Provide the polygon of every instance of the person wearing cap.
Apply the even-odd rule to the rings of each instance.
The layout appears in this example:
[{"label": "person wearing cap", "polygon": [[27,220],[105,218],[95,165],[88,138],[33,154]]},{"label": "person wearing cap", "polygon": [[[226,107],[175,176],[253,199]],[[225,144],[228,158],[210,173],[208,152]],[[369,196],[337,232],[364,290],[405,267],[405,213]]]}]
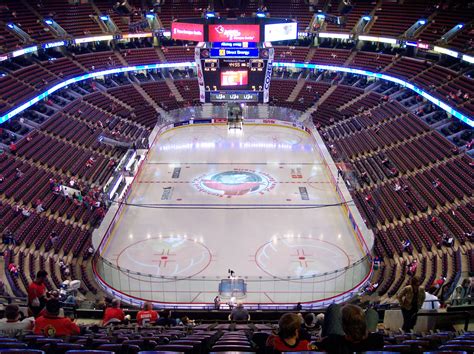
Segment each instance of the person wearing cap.
[{"label": "person wearing cap", "polygon": [[16,337],[24,334],[24,332],[31,331],[33,328],[35,321],[33,317],[29,317],[22,320],[20,320],[20,313],[18,305],[14,304],[10,304],[5,307],[5,318],[0,319],[0,334],[5,336],[12,337]]},{"label": "person wearing cap", "polygon": [[65,336],[76,335],[80,334],[80,329],[70,318],[64,317],[59,316],[60,310],[60,303],[58,299],[52,299],[47,301],[46,306],[46,310],[45,314],[37,318],[35,323],[34,330],[34,334],[43,335],[49,337],[60,337]]},{"label": "person wearing cap", "polygon": [[123,311],[120,307],[120,300],[116,299],[112,299],[111,307],[106,308],[104,312],[103,323],[104,326],[106,326],[113,323],[119,323],[124,321],[125,317],[125,315]]},{"label": "person wearing cap", "polygon": [[158,314],[157,312],[153,310],[153,305],[149,302],[145,302],[142,310],[137,313],[137,324],[141,326],[152,323],[155,324],[158,318]]}]

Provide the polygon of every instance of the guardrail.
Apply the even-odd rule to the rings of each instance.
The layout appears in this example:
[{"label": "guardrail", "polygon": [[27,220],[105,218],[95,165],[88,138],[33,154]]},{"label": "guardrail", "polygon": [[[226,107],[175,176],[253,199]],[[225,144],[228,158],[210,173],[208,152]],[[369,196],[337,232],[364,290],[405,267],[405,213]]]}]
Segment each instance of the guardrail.
[{"label": "guardrail", "polygon": [[[248,293],[246,302],[250,308],[266,308],[262,303],[268,303],[267,295],[278,300],[267,305],[271,307],[291,308],[298,301],[304,304],[305,308],[316,308],[325,307],[334,302],[346,301],[354,296],[370,277],[372,273],[372,261],[370,251],[350,210],[346,207],[345,212],[361,244],[362,257],[346,267],[321,274],[308,276],[283,276],[279,277],[263,276],[241,276],[249,289],[254,289],[254,294]],[[160,304],[160,306],[173,308],[188,307],[205,308],[209,306],[217,290],[222,277],[168,277],[142,273],[122,268],[105,258],[104,250],[125,204],[121,203],[114,216],[102,240],[93,261],[93,268],[99,285],[106,291],[128,303],[139,306],[145,301],[152,301]],[[269,119],[262,120],[246,119],[246,124],[260,124],[277,125],[299,129],[311,135],[311,130],[299,122],[292,122]],[[156,137],[172,128],[196,124],[225,124],[227,119],[217,118],[215,119],[203,119],[172,123],[162,127]],[[343,194],[330,171],[329,172],[333,179],[333,184],[344,202]],[[126,202],[134,182],[131,183],[122,201]],[[140,174],[143,164],[141,164],[133,180]],[[321,151],[321,158],[326,162]],[[295,298],[295,293],[301,296]]]}]

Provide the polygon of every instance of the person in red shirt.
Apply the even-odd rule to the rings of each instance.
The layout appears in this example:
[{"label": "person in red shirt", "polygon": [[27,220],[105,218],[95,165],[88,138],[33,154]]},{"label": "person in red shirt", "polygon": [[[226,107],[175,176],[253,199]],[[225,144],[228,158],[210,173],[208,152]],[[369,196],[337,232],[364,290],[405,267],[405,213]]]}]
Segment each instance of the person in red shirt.
[{"label": "person in red shirt", "polygon": [[120,307],[120,300],[116,299],[115,298],[112,302],[112,307],[109,307],[105,309],[103,320],[103,325],[105,326],[112,323],[119,323],[125,320],[125,315],[123,311]]},{"label": "person in red shirt", "polygon": [[142,310],[137,313],[137,321],[138,325],[142,326],[151,323],[156,323],[156,322],[158,318],[159,317],[157,312],[153,310],[152,304],[149,302],[145,302]]},{"label": "person in red shirt", "polygon": [[9,146],[10,152],[13,154],[15,154],[17,150],[17,146],[13,141]]},{"label": "person in red shirt", "polygon": [[80,329],[71,319],[59,316],[60,308],[60,302],[56,299],[52,299],[46,302],[46,313],[36,319],[34,329],[34,334],[47,336],[48,337],[60,337],[65,336],[76,335],[80,334]]},{"label": "person in red shirt", "polygon": [[28,290],[28,306],[29,310],[34,317],[38,317],[39,314],[44,307],[47,299],[46,296],[46,291],[45,280],[48,274],[45,270],[40,270],[37,274],[35,280],[29,285]]},{"label": "person in red shirt", "polygon": [[308,340],[299,339],[299,332],[301,329],[301,317],[294,313],[286,313],[279,319],[279,329],[278,334],[269,336],[266,343],[266,346],[276,352],[296,352],[312,350],[313,347]]}]

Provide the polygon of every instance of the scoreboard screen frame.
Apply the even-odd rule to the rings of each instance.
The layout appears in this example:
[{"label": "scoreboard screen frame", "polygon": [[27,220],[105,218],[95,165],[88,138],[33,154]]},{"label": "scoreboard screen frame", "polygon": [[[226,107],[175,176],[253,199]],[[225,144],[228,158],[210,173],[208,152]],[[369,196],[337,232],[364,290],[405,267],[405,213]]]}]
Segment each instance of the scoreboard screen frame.
[{"label": "scoreboard screen frame", "polygon": [[[205,91],[207,92],[231,90],[234,91],[246,91],[259,92],[263,91],[263,84],[265,77],[265,72],[266,66],[265,59],[203,59],[203,75],[205,83]],[[239,85],[223,85],[222,78],[222,72],[231,72],[233,71],[247,71],[247,84]]]}]

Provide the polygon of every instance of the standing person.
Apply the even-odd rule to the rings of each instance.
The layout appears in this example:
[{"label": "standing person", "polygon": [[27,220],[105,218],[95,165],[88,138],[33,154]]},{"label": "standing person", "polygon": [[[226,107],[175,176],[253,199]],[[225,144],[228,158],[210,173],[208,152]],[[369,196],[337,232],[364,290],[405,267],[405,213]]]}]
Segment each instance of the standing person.
[{"label": "standing person", "polygon": [[217,295],[214,299],[214,308],[217,310],[221,309],[220,308],[221,301],[219,295]]},{"label": "standing person", "polygon": [[121,303],[119,299],[114,299],[113,301],[112,299],[111,307],[106,308],[104,312],[103,323],[104,327],[105,326],[112,323],[119,323],[125,320],[125,315],[123,311],[120,307]]},{"label": "standing person", "polygon": [[143,310],[142,310],[137,313],[137,321],[138,325],[142,326],[146,325],[150,323],[151,323],[155,324],[159,317],[157,312],[153,310],[153,305],[149,302],[145,302],[143,306]]},{"label": "standing person", "polygon": [[38,317],[41,311],[44,307],[47,299],[46,296],[46,290],[45,281],[48,274],[45,270],[41,270],[37,272],[35,280],[29,285],[28,290],[28,308],[31,313],[34,317]]},{"label": "standing person", "polygon": [[400,304],[403,316],[404,321],[402,329],[406,332],[408,332],[414,328],[417,319],[416,316],[417,313],[422,306],[425,300],[425,293],[424,289],[420,285],[419,277],[415,276],[411,280],[410,285],[406,286],[402,290],[397,296],[398,300]]},{"label": "standing person", "polygon": [[230,321],[249,321],[250,319],[250,315],[247,310],[243,307],[243,303],[240,301],[238,301],[237,305],[232,311],[229,315],[229,317],[228,317]]}]

